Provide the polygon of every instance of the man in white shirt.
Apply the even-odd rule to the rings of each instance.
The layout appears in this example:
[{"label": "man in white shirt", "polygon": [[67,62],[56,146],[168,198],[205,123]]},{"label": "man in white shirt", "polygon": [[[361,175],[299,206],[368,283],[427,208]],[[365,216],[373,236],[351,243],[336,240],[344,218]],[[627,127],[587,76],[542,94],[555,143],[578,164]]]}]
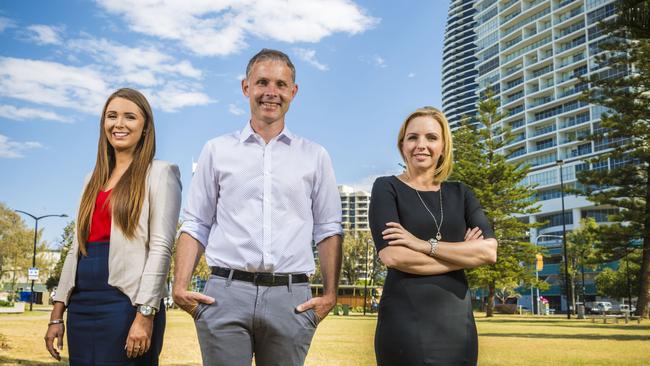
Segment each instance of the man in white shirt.
[{"label": "man in white shirt", "polygon": [[[279,51],[263,49],[249,61],[242,90],[250,102],[251,117],[242,130],[210,140],[203,148],[189,192],[177,247],[173,296],[175,303],[194,316],[204,365],[250,365],[254,354],[256,365],[302,365],[317,325],[335,305],[341,264],[341,204],[329,155],[323,147],[293,134],[285,125],[285,115],[298,90],[295,80],[295,69],[288,56]],[[212,273],[203,294],[187,291],[192,272],[204,251]],[[323,296],[312,298],[307,276],[315,271],[312,242],[317,243],[323,282]]]}]

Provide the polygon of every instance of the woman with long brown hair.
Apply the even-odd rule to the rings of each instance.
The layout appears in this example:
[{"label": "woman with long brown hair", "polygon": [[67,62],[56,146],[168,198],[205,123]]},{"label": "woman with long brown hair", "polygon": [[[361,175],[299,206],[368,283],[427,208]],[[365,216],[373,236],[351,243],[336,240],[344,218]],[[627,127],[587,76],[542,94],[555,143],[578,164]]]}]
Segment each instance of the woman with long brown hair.
[{"label": "woman with long brown hair", "polygon": [[78,211],[75,238],[66,258],[59,283],[54,296],[54,304],[45,338],[46,347],[53,357],[59,360],[65,331],[63,315],[67,307],[69,360],[71,365],[157,365],[165,327],[165,315],[162,300],[166,293],[166,282],[181,202],[180,174],[177,166],[155,159],[155,130],[152,110],[146,98],[136,90],[124,88],[116,91],[106,101],[101,118],[97,158],[94,170],[86,180]]}]

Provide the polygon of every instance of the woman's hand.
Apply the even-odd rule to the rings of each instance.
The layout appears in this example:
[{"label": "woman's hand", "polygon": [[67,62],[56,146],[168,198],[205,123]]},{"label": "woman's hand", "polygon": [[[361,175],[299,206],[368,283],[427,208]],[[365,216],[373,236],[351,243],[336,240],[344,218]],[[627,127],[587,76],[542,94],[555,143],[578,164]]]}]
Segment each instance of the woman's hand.
[{"label": "woman's hand", "polygon": [[478,227],[471,228],[473,229],[468,228],[465,234],[464,239],[466,241],[468,241],[478,239],[484,239],[481,229]]},{"label": "woman's hand", "polygon": [[140,356],[149,350],[151,344],[151,340],[153,329],[153,324],[154,316],[145,316],[137,312],[128,334],[126,342],[125,349],[127,352],[127,357],[132,358]]},{"label": "woman's hand", "polygon": [[[45,337],[44,338],[46,347],[52,357],[59,361],[61,360],[60,352],[63,348],[63,339],[65,332],[65,327],[63,323],[58,324],[52,324],[48,326]],[[54,345],[54,341],[57,340],[57,345],[55,349]]]},{"label": "woman's hand", "polygon": [[[65,310],[65,306],[63,302],[55,301],[50,317],[50,321],[61,322],[57,324],[49,324],[44,338],[45,342],[46,348],[52,356],[54,358],[60,361],[61,357],[59,351],[61,351],[63,347],[63,339],[65,332],[65,327],[62,321]],[[57,341],[57,345],[55,349],[54,343],[55,339]]]},{"label": "woman's hand", "polygon": [[431,247],[427,241],[419,239],[402,227],[401,224],[393,222],[388,222],[386,225],[388,228],[381,232],[384,240],[389,240],[388,245],[400,245],[425,254],[429,254]]}]

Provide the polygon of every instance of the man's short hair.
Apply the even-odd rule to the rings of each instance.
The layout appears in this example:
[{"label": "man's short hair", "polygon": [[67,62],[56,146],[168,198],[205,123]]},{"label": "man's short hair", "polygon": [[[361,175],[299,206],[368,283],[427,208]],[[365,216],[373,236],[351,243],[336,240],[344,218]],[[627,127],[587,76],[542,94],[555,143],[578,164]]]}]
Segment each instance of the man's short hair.
[{"label": "man's short hair", "polygon": [[248,79],[250,75],[253,65],[258,62],[267,61],[279,61],[283,62],[288,66],[291,71],[292,75],[292,80],[295,84],[295,77],[296,73],[295,68],[289,57],[284,53],[278,50],[268,49],[264,48],[255,55],[250,59],[246,69],[246,78]]}]

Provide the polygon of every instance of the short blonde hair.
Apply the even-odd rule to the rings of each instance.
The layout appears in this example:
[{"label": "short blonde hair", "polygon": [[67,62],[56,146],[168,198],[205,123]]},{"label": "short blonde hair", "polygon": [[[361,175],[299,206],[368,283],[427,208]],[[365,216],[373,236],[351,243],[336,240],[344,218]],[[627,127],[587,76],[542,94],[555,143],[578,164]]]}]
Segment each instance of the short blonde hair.
[{"label": "short blonde hair", "polygon": [[447,119],[441,111],[431,106],[427,106],[419,108],[413,112],[405,119],[400,128],[397,140],[397,146],[400,154],[407,168],[407,174],[409,171],[408,162],[405,158],[402,152],[403,143],[408,125],[415,118],[423,116],[432,118],[439,123],[442,129],[443,146],[443,150],[436,167],[434,174],[434,183],[440,183],[446,180],[452,172],[453,164],[453,153],[452,136]]}]

